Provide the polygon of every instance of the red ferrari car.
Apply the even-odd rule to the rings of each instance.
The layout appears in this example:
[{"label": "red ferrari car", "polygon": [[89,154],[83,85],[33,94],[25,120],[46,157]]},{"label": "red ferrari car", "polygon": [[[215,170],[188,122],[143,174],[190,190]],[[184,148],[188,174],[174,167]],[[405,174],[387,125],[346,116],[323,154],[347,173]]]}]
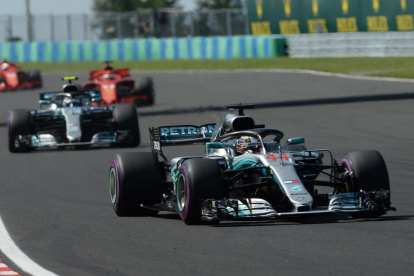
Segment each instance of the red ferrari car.
[{"label": "red ferrari car", "polygon": [[39,70],[29,71],[30,72],[23,71],[16,65],[5,60],[1,60],[0,63],[0,91],[7,91],[23,89],[29,89],[42,88],[42,79],[41,74]]},{"label": "red ferrari car", "polygon": [[137,106],[153,105],[155,95],[152,78],[149,77],[144,79],[138,86],[134,79],[128,78],[130,75],[129,69],[113,69],[109,62],[105,62],[104,70],[96,71],[91,71],[89,78],[90,81],[81,85],[84,90],[100,90],[102,99],[103,99],[102,105],[109,105],[117,103],[131,103]]}]

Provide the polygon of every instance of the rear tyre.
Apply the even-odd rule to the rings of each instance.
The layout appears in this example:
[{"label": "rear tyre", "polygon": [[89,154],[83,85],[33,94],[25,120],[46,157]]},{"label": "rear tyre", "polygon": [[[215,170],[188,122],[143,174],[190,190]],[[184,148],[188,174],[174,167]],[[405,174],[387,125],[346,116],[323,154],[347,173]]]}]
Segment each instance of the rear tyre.
[{"label": "rear tyre", "polygon": [[150,105],[148,106],[154,105],[155,99],[155,92],[154,87],[153,80],[151,77],[146,77],[143,85],[147,88],[145,89],[148,96],[148,101],[147,99],[146,105]]},{"label": "rear tyre", "polygon": [[20,152],[26,152],[30,151],[30,148],[19,147],[18,137],[32,134],[32,130],[31,117],[30,111],[26,110],[13,110],[8,112],[8,145],[9,151],[13,153]]},{"label": "rear tyre", "polygon": [[146,100],[136,100],[135,103],[136,106],[149,106],[154,105],[155,99],[155,92],[154,88],[153,79],[150,77],[146,77],[140,84],[138,88],[139,89],[134,90],[134,94],[139,95],[145,95],[149,98]]},{"label": "rear tyre", "polygon": [[110,183],[110,196],[114,211],[119,217],[130,216],[149,216],[156,215],[158,211],[142,208],[140,204],[148,206],[161,203],[161,186],[160,169],[157,156],[151,153],[134,152],[117,154],[112,160],[109,173]]},{"label": "rear tyre", "polygon": [[135,147],[139,146],[140,142],[140,136],[138,115],[135,106],[128,104],[119,104],[114,107],[113,116],[115,125],[117,130],[122,131],[128,131],[128,135],[126,135],[120,142],[121,147]]},{"label": "rear tyre", "polygon": [[[347,190],[351,192],[355,192],[381,190],[390,191],[390,186],[388,172],[387,168],[382,156],[378,151],[372,150],[364,150],[362,151],[357,151],[351,152],[344,156],[342,163],[342,167],[345,168],[346,172],[344,176],[347,183]],[[390,204],[389,201],[384,204],[388,206],[381,206],[385,202],[378,202],[370,198],[366,197],[364,199],[364,203],[366,207],[375,211],[351,213],[351,216],[355,218],[369,218],[378,217],[386,213],[383,209],[384,207],[388,208]]]},{"label": "rear tyre", "polygon": [[151,88],[150,94],[149,96],[148,105],[152,106],[153,104],[154,106],[155,100],[155,93],[154,88]]},{"label": "rear tyre", "polygon": [[34,82],[36,83],[31,87],[34,88],[42,88],[43,84],[41,74],[42,73],[38,70],[34,70],[29,72],[29,81],[33,83]]},{"label": "rear tyre", "polygon": [[119,103],[123,97],[127,97],[131,96],[131,91],[133,90],[129,87],[124,86],[120,86],[116,88],[116,92],[118,101]]},{"label": "rear tyre", "polygon": [[184,161],[179,170],[176,185],[178,212],[181,218],[187,225],[198,224],[201,222],[201,205],[204,199],[215,199],[219,200],[224,198],[224,180],[221,169],[217,161],[209,159],[200,158],[198,159],[192,159]]}]

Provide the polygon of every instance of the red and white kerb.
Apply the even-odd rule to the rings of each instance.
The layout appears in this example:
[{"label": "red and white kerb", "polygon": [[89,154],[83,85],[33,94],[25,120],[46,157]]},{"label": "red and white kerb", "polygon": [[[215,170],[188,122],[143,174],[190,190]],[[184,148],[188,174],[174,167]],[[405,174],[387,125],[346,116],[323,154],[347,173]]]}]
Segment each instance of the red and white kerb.
[{"label": "red and white kerb", "polygon": [[18,276],[22,276],[19,273],[15,272],[11,269],[5,264],[0,260],[0,275],[7,275]]}]

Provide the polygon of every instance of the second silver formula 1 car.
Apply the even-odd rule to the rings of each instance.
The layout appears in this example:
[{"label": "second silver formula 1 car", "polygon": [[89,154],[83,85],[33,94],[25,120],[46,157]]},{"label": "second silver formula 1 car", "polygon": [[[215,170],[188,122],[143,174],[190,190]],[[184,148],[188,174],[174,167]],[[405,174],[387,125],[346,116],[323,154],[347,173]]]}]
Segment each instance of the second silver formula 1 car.
[{"label": "second silver formula 1 car", "polygon": [[[256,124],[253,118],[243,113],[243,109],[252,108],[252,105],[234,105],[227,108],[240,111],[238,115],[230,114],[220,114],[217,118],[217,123],[199,127],[190,125],[168,126],[150,129],[152,153],[120,153],[113,158],[110,169],[110,195],[114,210],[118,216],[133,216],[154,215],[161,211],[177,212],[186,224],[195,224],[203,220],[213,222],[225,220],[266,219],[287,216],[346,213],[356,218],[365,217],[378,217],[395,208],[391,207],[389,178],[386,165],[380,153],[374,150],[353,151],[345,155],[338,163],[328,149],[309,150],[304,146],[305,138],[292,138],[282,143],[284,135],[282,131]],[[164,156],[162,148],[166,146],[205,143],[206,156],[187,156],[175,157],[170,161]],[[320,192],[330,187],[331,191]]]},{"label": "second silver formula 1 car", "polygon": [[[69,83],[65,85],[62,92],[50,92],[40,94],[40,106],[46,108],[38,110],[19,109],[8,111],[8,146],[10,152],[24,152],[39,148],[57,147],[62,148],[72,147],[82,148],[94,145],[116,145],[128,147],[137,147],[140,143],[140,135],[136,108],[130,104],[121,104],[104,107],[95,106],[92,104],[102,101],[99,91],[81,91],[77,85]],[[77,78],[63,78],[70,81]]]}]

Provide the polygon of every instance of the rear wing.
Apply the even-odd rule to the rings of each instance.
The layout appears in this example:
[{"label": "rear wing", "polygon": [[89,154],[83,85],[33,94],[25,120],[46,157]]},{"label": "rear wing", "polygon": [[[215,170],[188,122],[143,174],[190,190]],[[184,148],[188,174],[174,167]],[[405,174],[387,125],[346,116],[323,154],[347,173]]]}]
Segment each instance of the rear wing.
[{"label": "rear wing", "polygon": [[201,126],[188,125],[184,125],[172,126],[153,127],[149,129],[150,135],[151,144],[153,153],[158,153],[162,155],[162,146],[186,145],[197,144],[209,142],[211,138],[215,128],[215,124],[206,124]]},{"label": "rear wing", "polygon": [[101,76],[105,74],[113,74],[120,75],[123,77],[128,77],[130,76],[130,72],[129,69],[117,69],[115,70],[99,70],[91,71],[90,73],[89,80],[92,80]]}]

